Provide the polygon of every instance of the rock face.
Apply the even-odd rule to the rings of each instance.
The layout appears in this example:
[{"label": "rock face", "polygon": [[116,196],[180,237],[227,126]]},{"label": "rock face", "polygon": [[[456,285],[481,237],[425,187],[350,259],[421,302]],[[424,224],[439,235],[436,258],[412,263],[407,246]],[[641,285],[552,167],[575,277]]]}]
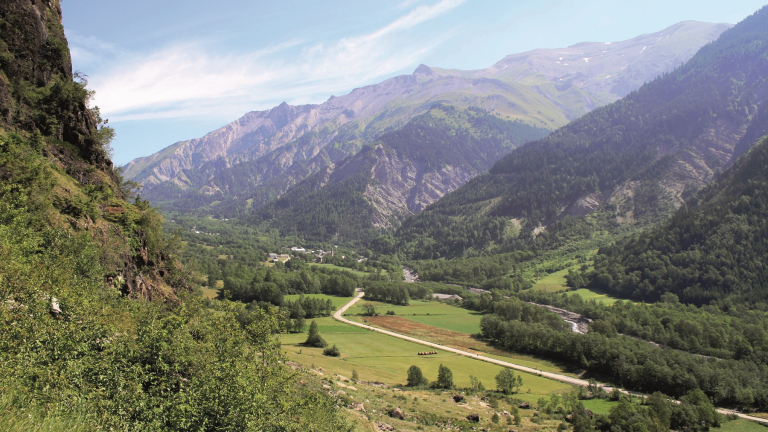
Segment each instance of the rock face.
[{"label": "rock face", "polygon": [[76,146],[85,160],[103,170],[111,170],[112,164],[106,153],[100,149],[92,133],[97,126],[96,119],[86,105],[87,93],[82,84],[73,80],[71,59],[62,24],[62,12],[58,0],[44,1],[39,0],[23,1],[6,0],[0,3],[0,91],[0,127],[32,133],[39,131],[45,136],[52,136],[59,140],[68,142]]},{"label": "rock face", "polygon": [[324,167],[359,151],[362,145],[374,142],[382,133],[400,128],[412,118],[425,112],[437,101],[459,107],[478,106],[511,119],[520,119],[550,130],[559,127],[595,108],[614,101],[660,74],[670,70],[689,58],[703,45],[715,39],[728,25],[684,22],[660,32],[617,43],[585,43],[562,49],[533,51],[507,57],[490,68],[474,71],[445,70],[421,65],[412,74],[391,78],[379,84],[356,89],[347,95],[332,98],[320,105],[291,106],[285,103],[270,110],[249,113],[236,121],[201,138],[177,143],[153,155],[132,161],[124,167],[126,177],[145,185],[145,197],[182,207],[182,200],[194,197],[195,205],[231,200],[223,206],[243,208],[247,199],[256,208],[281,195],[293,185]]},{"label": "rock face", "polygon": [[461,110],[441,104],[413,120],[401,130],[385,134],[373,146],[368,146],[356,155],[324,168],[296,185],[277,200],[257,210],[249,219],[256,224],[266,223],[286,235],[296,234],[308,239],[324,241],[332,237],[350,240],[370,240],[383,230],[396,226],[405,218],[417,213],[487,169],[508,151],[547,132],[521,123],[502,120],[490,113],[476,108]]},{"label": "rock face", "polygon": [[[90,95],[83,78],[73,75],[70,54],[62,23],[62,12],[59,0],[3,0],[0,4],[0,133],[13,131],[26,138],[32,154],[41,156],[36,171],[58,174],[46,176],[45,194],[41,194],[34,211],[55,229],[70,230],[91,239],[100,266],[104,273],[106,285],[133,296],[153,300],[177,302],[176,293],[189,289],[179,262],[163,253],[162,248],[149,247],[151,237],[159,235],[160,224],[134,225],[125,221],[141,219],[147,213],[146,206],[127,204],[105,146],[109,129],[102,129],[96,112],[87,107]],[[0,179],[8,186],[20,181],[20,176],[31,163],[25,162],[16,167],[11,164],[0,166]],[[50,312],[56,316],[66,316],[66,304],[50,296]],[[36,190],[36,185],[25,178],[20,184],[27,190]],[[88,211],[78,204],[88,202]],[[89,189],[101,191],[90,194]]]}]

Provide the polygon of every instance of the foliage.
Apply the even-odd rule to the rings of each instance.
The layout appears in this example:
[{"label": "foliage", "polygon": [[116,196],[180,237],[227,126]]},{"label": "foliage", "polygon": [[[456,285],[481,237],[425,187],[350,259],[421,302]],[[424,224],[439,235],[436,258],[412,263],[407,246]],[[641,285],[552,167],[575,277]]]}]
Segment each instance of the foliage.
[{"label": "foliage", "polygon": [[308,336],[304,344],[307,346],[323,348],[327,346],[327,342],[320,336],[318,328],[317,322],[313,320],[310,325]]},{"label": "foliage", "polygon": [[447,367],[441,364],[438,369],[438,373],[437,380],[432,384],[438,388],[449,389],[454,387],[453,378],[453,374],[451,370]]},{"label": "foliage", "polygon": [[523,384],[521,375],[515,376],[513,369],[505,368],[499,372],[495,378],[497,385],[497,389],[501,391],[506,394],[510,394],[517,393]]},{"label": "foliage", "polygon": [[744,303],[751,305],[768,302],[768,273],[763,263],[768,252],[764,239],[768,237],[768,177],[764,169],[768,161],[768,139],[764,139],[743,156],[715,182],[692,198],[666,225],[644,233],[638,237],[612,247],[603,248],[595,259],[595,270],[590,276],[593,286],[624,297],[657,302],[665,293],[672,293],[683,302],[701,305],[715,302],[727,310],[729,304]]},{"label": "foliage", "polygon": [[407,385],[412,387],[423,386],[427,385],[428,381],[423,375],[422,370],[417,366],[411,365],[407,372]]},{"label": "foliage", "polygon": [[339,357],[341,354],[339,349],[335,344],[331,347],[325,348],[323,351],[323,355],[334,357]]}]

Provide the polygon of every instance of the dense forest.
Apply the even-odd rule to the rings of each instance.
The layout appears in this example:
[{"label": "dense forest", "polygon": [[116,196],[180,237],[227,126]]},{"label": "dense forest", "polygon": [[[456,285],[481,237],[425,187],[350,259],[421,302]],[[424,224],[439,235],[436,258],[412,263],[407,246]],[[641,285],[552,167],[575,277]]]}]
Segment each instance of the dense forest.
[{"label": "dense forest", "polygon": [[[762,312],[742,318],[715,309],[708,311],[678,304],[661,304],[650,307],[619,303],[611,308],[584,301],[579,297],[530,291],[510,298],[485,294],[478,297],[465,292],[464,307],[486,312],[481,322],[481,337],[504,349],[554,359],[590,372],[594,376],[627,388],[648,393],[659,392],[678,397],[699,388],[716,403],[764,410],[768,405],[768,387],[766,383],[765,318]],[[557,315],[543,308],[525,303],[531,300],[567,307],[596,318],[587,334],[573,333],[569,325]],[[692,354],[683,350],[665,349],[645,340],[679,341],[681,348],[702,349],[697,336],[706,344],[712,341],[719,347],[701,351],[717,354],[723,358]],[[711,334],[706,326],[709,319],[716,323]],[[617,328],[628,333],[622,335]],[[756,344],[753,350],[750,340]]]},{"label": "dense forest", "polygon": [[[621,100],[583,116],[545,138],[518,148],[495,164],[488,174],[479,176],[418,214],[405,220],[392,240],[396,247],[422,258],[460,256],[468,247],[478,248],[494,243],[512,249],[520,236],[507,228],[511,217],[522,220],[525,234],[522,239],[530,242],[530,233],[542,223],[548,231],[565,229],[551,225],[563,216],[581,212],[575,205],[579,198],[591,196],[625,223],[644,225],[662,220],[668,216],[680,195],[684,198],[713,172],[726,167],[733,149],[707,143],[705,137],[711,130],[726,129],[737,130],[761,119],[756,110],[768,93],[763,74],[767,67],[768,14],[763,9],[726,32],[716,41],[702,48],[689,62],[649,83]],[[680,175],[681,164],[686,164],[690,155],[705,164],[691,169],[701,175]],[[627,197],[622,188],[629,187],[634,192]]]},{"label": "dense forest", "polygon": [[743,156],[715,182],[692,198],[667,224],[612,247],[603,248],[595,259],[595,270],[590,276],[592,285],[628,298],[657,301],[666,293],[673,293],[685,303],[707,304],[713,301],[723,305],[742,303],[766,305],[768,298],[768,271],[764,264],[767,255],[768,221],[768,139],[764,139]]}]

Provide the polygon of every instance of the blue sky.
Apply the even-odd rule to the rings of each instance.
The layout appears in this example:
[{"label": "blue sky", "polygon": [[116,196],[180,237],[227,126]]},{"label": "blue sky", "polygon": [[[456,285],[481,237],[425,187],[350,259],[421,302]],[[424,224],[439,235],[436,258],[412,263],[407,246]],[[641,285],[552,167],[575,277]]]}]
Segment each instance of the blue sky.
[{"label": "blue sky", "polygon": [[396,75],[411,73],[420,63],[443,68],[476,69],[487,67],[508,55],[538,48],[558,48],[585,41],[613,42],[658,31],[682,20],[736,23],[761,7],[766,0],[645,0],[641,1],[613,0],[386,0],[288,0],[276,1],[254,0],[131,0],[63,0],[64,24],[72,52],[74,68],[89,76],[89,86],[96,91],[95,103],[117,132],[114,148],[116,164],[124,164],[136,157],[149,155],[175,142],[195,138],[232,121],[249,111],[268,109],[284,101],[292,104],[317,103]]}]

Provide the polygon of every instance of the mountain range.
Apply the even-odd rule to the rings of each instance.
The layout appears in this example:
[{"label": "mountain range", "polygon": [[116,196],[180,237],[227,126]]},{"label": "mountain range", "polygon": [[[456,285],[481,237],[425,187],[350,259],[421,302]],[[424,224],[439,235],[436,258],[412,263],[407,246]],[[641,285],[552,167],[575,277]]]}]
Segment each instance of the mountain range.
[{"label": "mountain range", "polygon": [[477,251],[495,247],[510,251],[519,240],[528,241],[548,230],[547,237],[557,237],[566,231],[601,216],[600,229],[625,225],[645,225],[663,220],[688,197],[712,180],[765,131],[765,101],[768,97],[768,86],[764,76],[768,47],[768,16],[758,13],[744,20],[739,27],[724,32],[718,40],[704,47],[686,64],[650,82],[621,100],[594,111],[567,125],[542,140],[522,146],[501,159],[487,173],[477,177],[417,215],[405,220],[394,236],[399,248],[419,257],[457,256],[470,249]]},{"label": "mountain range", "polygon": [[383,230],[398,226],[402,219],[416,213],[487,169],[502,156],[520,145],[548,135],[549,131],[518,121],[508,121],[480,108],[458,109],[448,105],[436,104],[426,113],[416,117],[400,130],[387,133],[355,155],[328,166],[298,183],[279,198],[258,209],[248,219],[257,224],[264,222],[269,226],[278,229],[282,235],[296,235],[303,238],[319,241],[332,237],[338,240],[370,240]]},{"label": "mountain range", "polygon": [[617,100],[664,72],[670,71],[687,60],[702,46],[716,39],[729,25],[685,21],[658,32],[615,43],[582,43],[563,49],[544,49],[508,56],[489,68],[472,71],[447,70],[420,65],[411,75],[397,76],[378,84],[356,89],[347,95],[331,98],[323,104],[294,106],[284,103],[270,110],[250,112],[239,119],[201,138],[176,143],[151,156],[137,159],[124,166],[124,176],[145,185],[143,195],[168,208],[187,210],[203,208],[221,215],[236,215],[270,202],[307,177],[358,152],[365,145],[375,142],[382,134],[400,129],[413,118],[426,112],[436,103],[445,103],[459,108],[480,107],[504,119],[523,121],[537,127],[553,130],[596,108]]}]

